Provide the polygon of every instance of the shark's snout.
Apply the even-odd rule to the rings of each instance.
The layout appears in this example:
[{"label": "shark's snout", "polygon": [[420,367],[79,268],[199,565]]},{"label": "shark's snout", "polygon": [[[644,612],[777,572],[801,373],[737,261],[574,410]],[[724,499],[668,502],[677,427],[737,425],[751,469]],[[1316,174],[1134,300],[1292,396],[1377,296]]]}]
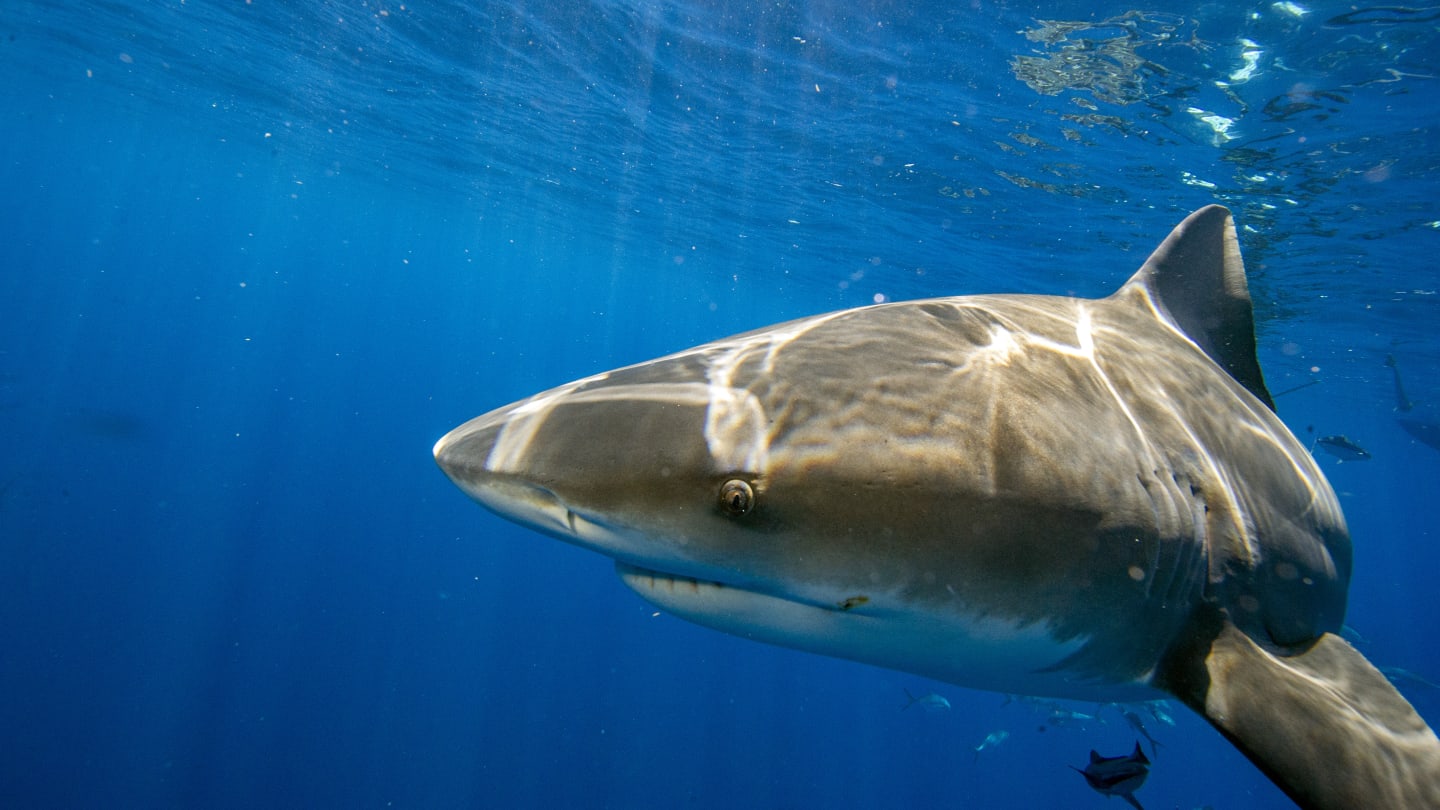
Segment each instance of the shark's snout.
[{"label": "shark's snout", "polygon": [[704,576],[689,552],[695,544],[731,527],[718,506],[724,483],[738,477],[749,486],[765,456],[764,418],[753,396],[729,387],[699,382],[685,357],[676,361],[620,370],[562,386],[476,417],[446,434],[433,446],[435,459],[446,475],[470,497],[502,517],[619,559],[653,568]]},{"label": "shark's snout", "polygon": [[537,477],[518,474],[515,469],[495,468],[494,457],[507,425],[514,419],[513,408],[504,408],[481,416],[447,433],[434,446],[434,456],[442,471],[469,496],[497,514],[544,532],[566,536],[577,536],[581,518],[561,496]]},{"label": "shark's snout", "polygon": [[477,490],[485,485],[492,477],[486,467],[497,437],[505,422],[503,411],[495,411],[472,420],[452,430],[440,438],[433,447],[434,458],[444,473],[463,490],[473,497],[478,497]]},{"label": "shark's snout", "polygon": [[486,465],[495,445],[496,430],[466,430],[462,427],[442,438],[435,446],[435,460],[448,477],[474,500],[499,516],[546,534],[583,545],[604,549],[609,530],[600,523],[576,511],[556,492],[540,483],[512,473],[494,471]]}]

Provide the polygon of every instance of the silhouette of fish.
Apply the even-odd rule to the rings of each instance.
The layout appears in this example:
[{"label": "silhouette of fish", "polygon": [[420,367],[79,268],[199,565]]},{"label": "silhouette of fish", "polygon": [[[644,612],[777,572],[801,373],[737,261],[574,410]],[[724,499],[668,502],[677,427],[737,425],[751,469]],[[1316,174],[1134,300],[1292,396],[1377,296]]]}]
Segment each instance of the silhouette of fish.
[{"label": "silhouette of fish", "polygon": [[1372,457],[1370,453],[1357,443],[1346,436],[1337,434],[1317,438],[1311,450],[1320,449],[1335,457],[1342,463],[1346,461],[1360,461],[1367,460]]},{"label": "silhouette of fish", "polygon": [[1440,685],[1429,679],[1410,670],[1398,667],[1386,666],[1377,668],[1390,681],[1398,685],[1403,681],[1417,684],[1433,689],[1440,689]]},{"label": "silhouette of fish", "polygon": [[1005,742],[1009,737],[1011,733],[1007,730],[998,730],[988,734],[986,738],[977,746],[974,748],[975,754],[975,760],[978,761],[978,757],[981,752],[994,749]]},{"label": "silhouette of fish", "polygon": [[1396,361],[1393,354],[1387,354],[1385,365],[1392,370],[1396,403],[1395,410],[1399,412],[1410,412],[1415,404],[1406,396]]},{"label": "silhouette of fish", "polygon": [[1421,443],[1440,452],[1440,419],[1434,411],[1433,405],[1417,407],[1417,403],[1407,397],[1394,355],[1387,355],[1385,364],[1392,370],[1396,397],[1395,412],[1406,415],[1396,417],[1400,427]]},{"label": "silhouette of fish", "polygon": [[1072,710],[1062,707],[1052,709],[1046,719],[1046,724],[1055,727],[1079,724],[1096,719],[1094,715]]},{"label": "silhouette of fish", "polygon": [[1147,730],[1140,715],[1134,711],[1121,705],[1115,705],[1127,723],[1138,733],[1146,739],[1152,746],[1152,756],[1159,755],[1157,750],[1161,745]]},{"label": "silhouette of fish", "polygon": [[1137,739],[1133,753],[1123,756],[1103,757],[1094,750],[1090,751],[1090,762],[1083,770],[1070,766],[1083,776],[1090,787],[1105,796],[1118,796],[1138,810],[1145,810],[1132,793],[1143,785],[1149,773],[1150,764]]},{"label": "silhouette of fish", "polygon": [[1435,450],[1440,451],[1440,423],[1411,419],[1397,419],[1399,425],[1415,439]]},{"label": "silhouette of fish", "polygon": [[951,705],[947,698],[933,692],[919,697],[915,696],[906,688],[904,692],[909,702],[901,710],[909,709],[913,706],[918,705],[927,712],[945,711],[951,709]]}]

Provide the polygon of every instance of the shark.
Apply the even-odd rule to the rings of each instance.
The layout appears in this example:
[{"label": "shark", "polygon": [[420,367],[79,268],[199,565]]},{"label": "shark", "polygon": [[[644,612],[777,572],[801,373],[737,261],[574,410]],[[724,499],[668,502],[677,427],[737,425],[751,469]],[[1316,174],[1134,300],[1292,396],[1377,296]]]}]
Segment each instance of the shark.
[{"label": "shark", "polygon": [[442,471],[466,494],[501,517],[612,558],[622,583],[676,617],[747,638],[997,692],[1109,702],[1147,701],[1172,696],[1203,716],[1298,804],[1307,808],[1440,807],[1440,739],[1384,676],[1340,636],[1352,570],[1352,540],[1338,501],[1315,460],[1277,416],[1257,358],[1253,308],[1233,215],[1213,204],[1186,216],[1119,290],[1099,299],[1027,294],[970,295],[885,303],[794,320],[571,382],[473,418],[438,439],[433,453]]}]

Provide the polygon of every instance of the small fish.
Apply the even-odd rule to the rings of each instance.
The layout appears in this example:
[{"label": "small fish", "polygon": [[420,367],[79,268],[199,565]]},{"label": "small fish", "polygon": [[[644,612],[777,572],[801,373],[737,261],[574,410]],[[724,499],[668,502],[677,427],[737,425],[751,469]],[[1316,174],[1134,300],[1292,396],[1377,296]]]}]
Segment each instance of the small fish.
[{"label": "small fish", "polygon": [[1316,448],[1323,450],[1336,458],[1342,463],[1346,461],[1361,461],[1371,459],[1371,454],[1358,444],[1344,435],[1335,435],[1323,436],[1315,440],[1312,451]]},{"label": "small fish", "polygon": [[1403,668],[1386,666],[1377,668],[1391,682],[1399,685],[1403,680],[1433,689],[1440,689],[1440,685],[1412,671]]},{"label": "small fish", "polygon": [[1083,776],[1090,787],[1105,796],[1119,796],[1138,810],[1144,810],[1143,806],[1133,797],[1133,792],[1141,787],[1148,776],[1150,765],[1137,739],[1133,753],[1125,756],[1103,757],[1094,750],[1090,751],[1090,762],[1083,770],[1070,766]]},{"label": "small fish", "polygon": [[1056,701],[1032,696],[1012,694],[1007,693],[1001,706],[1007,706],[1013,703],[1017,703],[1030,706],[1037,711],[1043,708],[1047,709],[1058,704]]},{"label": "small fish", "polygon": [[1173,728],[1176,724],[1174,719],[1169,713],[1169,701],[1160,698],[1159,700],[1147,701],[1140,704],[1156,721]]},{"label": "small fish", "polygon": [[995,748],[1006,741],[1011,734],[1006,730],[999,730],[989,734],[979,745],[975,747],[975,758],[978,762],[978,757],[981,752]]},{"label": "small fish", "polygon": [[1046,719],[1046,724],[1054,727],[1065,726],[1077,723],[1082,723],[1096,719],[1094,715],[1084,713],[1057,706],[1051,709]]},{"label": "small fish", "polygon": [[933,692],[917,698],[905,688],[905,694],[909,702],[901,710],[908,709],[913,706],[918,705],[927,712],[934,712],[950,710],[952,705],[945,697]]},{"label": "small fish", "polygon": [[1148,741],[1152,747],[1152,756],[1158,756],[1157,750],[1161,744],[1148,732],[1140,715],[1131,709],[1121,706],[1117,706],[1122,716],[1131,727]]},{"label": "small fish", "polygon": [[1369,643],[1369,640],[1354,628],[1348,625],[1342,625],[1340,635],[1353,645],[1364,645]]}]

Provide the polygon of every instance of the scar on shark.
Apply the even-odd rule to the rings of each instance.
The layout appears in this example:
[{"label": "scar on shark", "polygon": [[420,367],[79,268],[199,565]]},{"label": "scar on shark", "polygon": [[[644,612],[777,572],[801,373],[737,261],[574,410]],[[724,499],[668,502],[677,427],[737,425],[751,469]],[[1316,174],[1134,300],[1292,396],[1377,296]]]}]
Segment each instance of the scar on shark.
[{"label": "scar on shark", "polygon": [[1120,290],[1102,300],[1033,295],[979,295],[883,304],[795,320],[572,382],[470,420],[441,438],[433,450],[441,469],[467,494],[502,517],[611,557],[624,584],[670,614],[745,637],[998,692],[1110,702],[1146,701],[1172,695],[1205,718],[1304,808],[1440,807],[1440,740],[1388,680],[1340,636],[1352,566],[1351,538],[1335,494],[1311,455],[1278,418],[1258,364],[1251,301],[1232,214],[1210,205],[1185,218]]}]

